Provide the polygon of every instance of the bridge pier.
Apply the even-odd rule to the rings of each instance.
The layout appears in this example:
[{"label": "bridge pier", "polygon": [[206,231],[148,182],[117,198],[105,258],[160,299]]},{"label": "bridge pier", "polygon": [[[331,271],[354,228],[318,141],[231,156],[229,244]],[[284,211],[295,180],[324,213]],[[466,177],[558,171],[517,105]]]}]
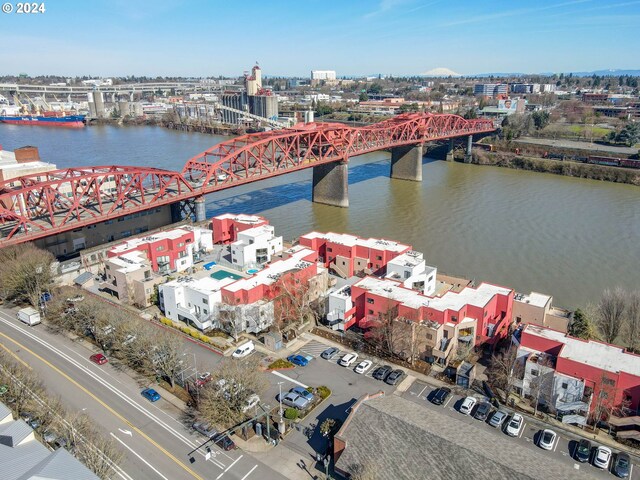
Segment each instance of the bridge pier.
[{"label": "bridge pier", "polygon": [[422,160],[424,152],[423,144],[420,145],[395,147],[391,148],[391,163],[390,176],[391,178],[415,181],[422,181]]},{"label": "bridge pier", "polygon": [[182,212],[183,208],[182,207],[181,202],[177,202],[170,205],[171,213],[171,219],[172,223],[176,223],[181,221],[183,218]]},{"label": "bridge pier", "polygon": [[467,146],[464,157],[464,163],[471,163],[472,159],[472,153],[473,135],[469,135],[467,141]]},{"label": "bridge pier", "polygon": [[206,216],[205,199],[203,195],[199,197],[195,198],[194,203],[195,209],[195,222],[201,222],[206,221],[207,217]]},{"label": "bridge pier", "polygon": [[448,149],[446,155],[446,161],[451,162],[455,161],[454,160],[454,143],[453,138],[450,138],[449,141]]},{"label": "bridge pier", "polygon": [[348,165],[346,160],[343,161],[323,164],[313,167],[313,179],[312,202],[319,203],[346,208],[349,206],[348,191]]}]

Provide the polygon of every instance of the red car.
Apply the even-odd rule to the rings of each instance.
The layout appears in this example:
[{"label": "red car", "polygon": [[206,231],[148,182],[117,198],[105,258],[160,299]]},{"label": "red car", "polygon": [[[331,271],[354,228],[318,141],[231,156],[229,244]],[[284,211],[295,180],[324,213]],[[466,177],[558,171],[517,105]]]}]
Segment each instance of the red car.
[{"label": "red car", "polygon": [[93,362],[99,365],[102,365],[108,362],[108,359],[102,354],[101,353],[97,353],[90,356],[89,359]]}]

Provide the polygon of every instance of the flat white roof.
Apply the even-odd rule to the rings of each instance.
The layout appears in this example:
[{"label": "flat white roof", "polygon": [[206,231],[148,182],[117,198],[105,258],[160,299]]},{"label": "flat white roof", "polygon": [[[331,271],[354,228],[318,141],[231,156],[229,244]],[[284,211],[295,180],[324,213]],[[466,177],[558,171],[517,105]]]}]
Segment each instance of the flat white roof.
[{"label": "flat white roof", "polygon": [[180,287],[189,288],[204,295],[209,295],[214,292],[220,290],[224,287],[236,281],[235,279],[228,277],[221,279],[215,279],[209,276],[208,276],[197,279],[190,277],[182,277],[164,284],[165,287]]},{"label": "flat white roof", "polygon": [[304,235],[301,237],[312,239],[317,238],[321,238],[334,243],[352,247],[357,245],[379,250],[385,250],[397,252],[401,252],[411,248],[410,246],[393,241],[384,239],[377,239],[373,238],[365,239],[349,234],[342,234],[331,232],[324,233],[315,231]]},{"label": "flat white roof", "polygon": [[133,272],[147,266],[147,258],[143,251],[133,251],[114,257],[108,259],[111,263],[118,266],[118,271],[126,274],[127,273]]},{"label": "flat white roof", "polygon": [[[238,237],[246,236],[244,237],[254,238],[265,235],[271,235],[273,238],[274,227],[270,225],[261,225],[256,227],[255,227],[239,232],[238,233]],[[238,241],[233,243],[242,242],[239,239]]]},{"label": "flat white roof", "polygon": [[414,308],[425,306],[441,311],[449,309],[459,311],[463,306],[468,305],[483,307],[497,294],[508,295],[511,289],[500,287],[485,283],[480,284],[477,288],[466,287],[459,293],[449,291],[441,297],[429,297],[417,291],[406,288],[396,281],[379,279],[375,277],[366,277],[354,285],[363,288],[374,294],[398,301],[405,305]]},{"label": "flat white roof", "polygon": [[552,298],[551,296],[535,292],[531,292],[530,294],[526,294],[516,293],[514,300],[523,303],[530,304],[537,307],[545,307]]},{"label": "flat white roof", "polygon": [[15,156],[15,151],[0,150],[0,170],[18,170],[22,169],[27,170],[36,169],[34,168],[53,170],[57,169],[56,164],[39,161],[41,160],[22,163],[18,163]]},{"label": "flat white roof", "polygon": [[175,229],[158,232],[151,235],[133,238],[111,248],[110,252],[117,253],[129,250],[140,246],[146,244],[166,239],[176,239],[189,233],[191,231],[184,228],[177,228]]},{"label": "flat white roof", "polygon": [[293,253],[291,257],[287,259],[275,262],[248,278],[238,280],[226,287],[227,290],[235,292],[241,290],[249,290],[260,285],[270,285],[277,281],[283,273],[296,269],[302,269],[308,267],[311,263],[301,259],[316,252],[306,248],[303,248]]},{"label": "flat white roof", "polygon": [[258,223],[266,221],[264,218],[256,215],[236,214],[227,213],[214,217],[214,219],[224,220],[229,219],[241,223],[249,224]]},{"label": "flat white roof", "polygon": [[409,251],[402,254],[389,261],[387,265],[396,265],[410,267],[414,267],[419,265],[424,262],[423,255],[422,253],[413,251]]},{"label": "flat white roof", "polygon": [[525,327],[526,333],[559,342],[564,344],[560,352],[559,357],[575,361],[579,363],[592,366],[607,371],[614,373],[618,373],[622,371],[640,377],[640,356],[635,355],[625,352],[623,348],[616,346],[593,341],[587,341],[570,337],[561,332],[542,327],[537,325],[530,324]]}]

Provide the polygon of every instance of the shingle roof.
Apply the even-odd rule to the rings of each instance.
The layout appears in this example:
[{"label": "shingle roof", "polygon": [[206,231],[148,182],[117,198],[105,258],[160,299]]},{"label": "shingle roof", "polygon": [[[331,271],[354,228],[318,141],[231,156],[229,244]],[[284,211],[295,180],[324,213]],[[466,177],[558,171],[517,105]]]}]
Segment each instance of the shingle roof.
[{"label": "shingle roof", "polygon": [[489,442],[487,432],[481,432],[481,426],[469,425],[458,420],[433,411],[401,397],[391,395],[364,401],[353,412],[350,419],[338,436],[346,440],[346,447],[336,463],[336,467],[345,472],[350,472],[359,465],[373,470],[376,474],[375,478],[382,480],[421,480],[425,478],[436,480],[472,478],[476,480],[512,480],[516,479],[529,480],[544,478],[583,479],[588,478],[582,470],[579,475],[570,467],[550,458],[543,458],[540,453],[528,449],[507,437],[493,436]]},{"label": "shingle roof", "polygon": [[72,456],[69,452],[62,448],[54,452],[17,479],[18,480],[65,480],[69,479],[80,480],[98,480],[98,477],[86,467]]}]

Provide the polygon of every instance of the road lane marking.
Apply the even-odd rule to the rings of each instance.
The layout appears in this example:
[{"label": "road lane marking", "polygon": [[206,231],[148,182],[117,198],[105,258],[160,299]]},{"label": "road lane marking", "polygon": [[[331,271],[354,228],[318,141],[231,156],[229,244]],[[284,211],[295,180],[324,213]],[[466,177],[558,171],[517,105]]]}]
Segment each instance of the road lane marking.
[{"label": "road lane marking", "polygon": [[33,368],[20,358],[17,354],[12,351],[2,343],[0,343],[0,347],[1,347],[11,355],[19,362],[24,366],[30,370]]},{"label": "road lane marking", "polygon": [[169,479],[166,477],[161,473],[141,456],[115,435],[111,432],[110,431],[110,435],[138,458],[143,462],[158,475],[165,480]]},{"label": "road lane marking", "polygon": [[555,445],[553,451],[554,449],[554,453],[555,452],[559,443],[559,439],[560,441],[559,436],[556,440]]},{"label": "road lane marking", "polygon": [[308,386],[283,374],[279,372],[274,370],[273,372],[272,370],[272,374],[276,375],[291,382],[296,384],[306,389]]},{"label": "road lane marking", "polygon": [[[176,430],[149,410],[137,403],[130,397],[122,392],[102,378],[95,372],[70,357],[59,349],[53,346],[48,342],[40,338],[28,330],[20,328],[5,319],[0,319],[5,324],[19,331],[28,337],[52,351],[85,373],[127,403],[154,421],[159,425],[191,448],[195,448],[202,457],[206,455],[197,448],[200,444],[196,444],[180,432]],[[213,464],[223,470],[225,465],[221,462],[216,460],[211,460]],[[220,449],[219,453],[221,453],[231,460],[233,458]],[[151,405],[159,412],[165,413],[155,405]],[[133,426],[130,422],[126,421],[129,425]],[[9,339],[17,344],[13,339]]]},{"label": "road lane marking", "polygon": [[246,479],[258,466],[259,465],[255,465],[241,480],[246,480]]},{"label": "road lane marking", "polygon": [[181,462],[174,456],[125,418],[91,392],[58,368],[42,357],[10,337],[1,332],[0,331],[0,336],[4,337],[8,340],[14,343],[37,358],[45,364],[65,378],[100,404],[120,420],[128,425],[154,446],[187,472],[195,478],[201,480],[205,480]]},{"label": "road lane marking", "polygon": [[522,438],[522,436],[526,428],[526,422],[522,427],[521,432],[520,430],[519,438]]},{"label": "road lane marking", "polygon": [[228,471],[242,458],[243,458],[243,456],[242,454],[237,458],[215,479],[218,480]]},{"label": "road lane marking", "polygon": [[128,436],[132,437],[132,432],[130,430],[126,430],[119,428],[117,429],[122,433],[126,435],[130,435]]},{"label": "road lane marking", "polygon": [[425,385],[423,389],[418,393],[418,397],[422,396],[422,394],[428,387],[428,385]]}]

